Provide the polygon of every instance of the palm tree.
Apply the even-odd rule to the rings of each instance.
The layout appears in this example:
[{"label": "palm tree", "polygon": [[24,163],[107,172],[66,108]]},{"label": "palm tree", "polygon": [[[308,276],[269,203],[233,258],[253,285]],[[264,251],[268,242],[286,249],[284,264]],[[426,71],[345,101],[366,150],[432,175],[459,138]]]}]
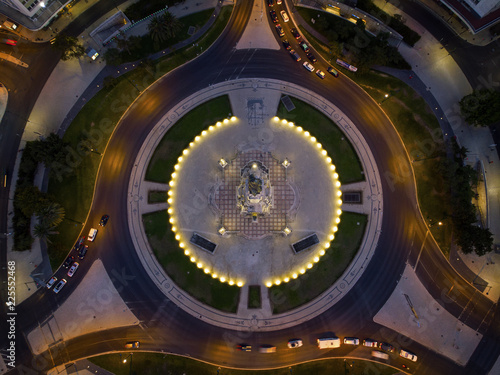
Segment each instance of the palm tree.
[{"label": "palm tree", "polygon": [[55,227],[62,222],[65,216],[65,211],[63,207],[58,203],[54,202],[50,202],[39,210],[37,213],[39,223],[45,225],[49,227]]},{"label": "palm tree", "polygon": [[155,16],[151,20],[148,26],[148,31],[154,43],[157,45],[166,40],[168,36],[168,31],[163,21],[163,17],[159,17]]},{"label": "palm tree", "polygon": [[130,42],[126,35],[122,34],[118,35],[115,40],[116,42],[117,47],[121,50],[125,49],[128,53],[130,55],[131,55],[130,46]]},{"label": "palm tree", "polygon": [[183,25],[181,21],[168,11],[163,14],[162,19],[165,25],[167,32],[168,39],[169,38],[174,38],[181,29]]},{"label": "palm tree", "polygon": [[60,233],[55,231],[54,232],[55,226],[52,226],[46,222],[40,221],[39,223],[34,225],[33,235],[36,237],[46,241],[51,242],[48,238],[49,235],[58,234]]}]

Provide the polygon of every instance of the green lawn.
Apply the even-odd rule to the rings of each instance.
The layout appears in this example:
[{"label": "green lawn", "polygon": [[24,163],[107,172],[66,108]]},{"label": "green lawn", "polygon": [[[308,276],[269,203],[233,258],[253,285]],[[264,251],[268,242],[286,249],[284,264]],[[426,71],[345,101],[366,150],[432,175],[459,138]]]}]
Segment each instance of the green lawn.
[{"label": "green lawn", "polygon": [[296,98],[290,97],[296,108],[289,113],[281,102],[277,111],[277,117],[291,121],[308,131],[317,138],[332,159],[338,173],[340,182],[344,184],[364,180],[364,176],[362,172],[362,167],[358,157],[351,144],[345,135],[335,124],[332,120],[308,104]]},{"label": "green lawn", "polygon": [[224,95],[211,100],[195,108],[178,120],[168,131],[160,142],[151,159],[146,174],[146,179],[152,181],[163,183],[168,183],[178,158],[182,152],[196,136],[211,125],[226,118],[232,111],[228,96]]},{"label": "green lawn", "polygon": [[149,191],[148,196],[148,204],[159,203],[166,203],[168,198],[167,191],[158,191],[154,190],[156,191]]},{"label": "green lawn", "polygon": [[235,312],[239,301],[240,288],[236,286],[231,286],[213,278],[197,268],[196,264],[192,263],[179,247],[171,228],[167,211],[158,211],[149,214],[143,215],[143,222],[146,234],[157,259],[167,273],[178,286],[198,300],[222,311]]},{"label": "green lawn", "polygon": [[[291,369],[287,366],[283,368],[274,370],[235,370],[211,365],[188,358],[173,355],[135,352],[131,363],[127,353],[121,354],[112,354],[88,358],[91,362],[117,375],[207,375],[211,374],[228,375],[291,375],[322,375],[345,374],[345,364],[343,359],[331,359],[318,361],[292,366]],[[389,375],[397,373],[395,369],[379,363],[359,360],[348,360],[347,367],[350,375],[362,375],[366,374]],[[127,363],[123,363],[124,358],[128,359]]]},{"label": "green lawn", "polygon": [[[48,251],[52,269],[56,269],[64,260],[69,250],[77,238],[89,210],[93,194],[96,175],[102,153],[114,128],[125,111],[138,95],[142,91],[159,78],[169,71],[196,57],[200,51],[208,48],[218,37],[227,24],[232,12],[232,6],[224,6],[215,22],[203,37],[199,39],[197,48],[190,46],[182,49],[153,62],[149,62],[124,75],[112,80],[111,84],[107,85],[89,101],[79,113],[66,132],[63,139],[70,142],[71,151],[68,164],[62,167],[70,174],[65,174],[61,179],[51,178],[49,182],[48,191],[65,208],[66,218],[57,228],[58,235],[49,236]],[[89,146],[95,150],[89,152]]]},{"label": "green lawn", "polygon": [[353,259],[359,248],[361,242],[363,238],[368,216],[349,212],[343,212],[336,237],[332,242],[331,246],[317,264],[310,270],[300,277],[285,284],[274,286],[269,289],[269,294],[274,313],[281,313],[290,310],[310,301],[319,295],[327,289],[342,275]]}]

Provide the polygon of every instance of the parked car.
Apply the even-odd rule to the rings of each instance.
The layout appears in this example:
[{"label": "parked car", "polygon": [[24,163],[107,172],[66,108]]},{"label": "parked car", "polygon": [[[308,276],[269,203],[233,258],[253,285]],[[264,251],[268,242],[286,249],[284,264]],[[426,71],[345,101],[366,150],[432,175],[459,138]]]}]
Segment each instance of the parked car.
[{"label": "parked car", "polygon": [[303,341],[300,339],[290,339],[287,344],[288,348],[297,348],[303,346]]},{"label": "parked car", "polygon": [[363,342],[363,346],[370,347],[378,347],[378,342],[374,340],[370,339],[364,339]]},{"label": "parked car", "polygon": [[85,239],[85,237],[83,236],[79,238],[74,247],[75,250],[78,250],[83,243],[84,243]]},{"label": "parked car", "polygon": [[300,46],[306,53],[310,51],[310,48],[307,43],[306,43],[302,41],[299,45],[300,45]]},{"label": "parked car", "polygon": [[379,348],[385,351],[390,352],[394,352],[394,347],[391,345],[387,343],[381,342],[383,343],[379,343]]},{"label": "parked car", "polygon": [[322,79],[326,78],[325,77],[325,73],[319,69],[317,70],[316,71],[316,75],[320,77]]},{"label": "parked car", "polygon": [[79,263],[76,262],[75,261],[69,270],[67,274],[70,277],[72,277],[78,268],[79,267]]},{"label": "parked car", "polygon": [[400,356],[404,358],[408,359],[414,362],[418,361],[417,360],[417,356],[414,354],[408,351],[401,349],[400,352]]},{"label": "parked car", "polygon": [[54,285],[57,280],[57,279],[54,275],[46,284],[47,289],[49,289]]},{"label": "parked car", "polygon": [[287,11],[282,10],[281,12],[280,10],[280,14],[283,20],[284,23],[285,21],[285,23],[289,21],[289,18],[286,12]]},{"label": "parked car", "polygon": [[290,30],[293,36],[299,41],[301,40],[301,36],[299,32],[298,32],[296,28],[291,28],[291,30]]},{"label": "parked car", "polygon": [[294,49],[290,49],[289,52],[293,59],[298,62],[299,61],[301,61],[301,57],[300,56]]},{"label": "parked car", "polygon": [[314,70],[314,66],[308,62],[304,62],[303,64],[304,68],[311,72],[315,71]]},{"label": "parked car", "polygon": [[354,337],[345,337],[344,340],[344,344],[347,345],[359,345],[359,339]]},{"label": "parked car", "polygon": [[332,67],[331,66],[327,68],[327,71],[335,77],[338,77],[339,75],[338,71]]},{"label": "parked car", "polygon": [[282,43],[286,50],[290,51],[291,50],[291,46],[288,40],[287,39],[283,39],[285,40],[282,40]]},{"label": "parked car", "polygon": [[55,294],[59,293],[62,288],[66,285],[67,281],[64,279],[62,279],[56,286],[53,290]]},{"label": "parked car", "polygon": [[91,228],[88,235],[88,241],[93,242],[95,240],[98,230],[94,228]]},{"label": "parked car", "polygon": [[237,350],[242,351],[251,351],[251,345],[245,344],[240,344],[236,346]]},{"label": "parked car", "polygon": [[280,37],[283,37],[285,34],[280,24],[276,24],[275,27],[277,32]]},{"label": "parked car", "polygon": [[64,269],[65,268],[69,268],[72,263],[73,263],[75,258],[71,255],[72,256],[68,256],[68,257],[63,264]]},{"label": "parked car", "polygon": [[274,3],[273,4],[273,0],[267,0],[268,4],[268,6],[273,7]]},{"label": "parked car", "polygon": [[100,220],[99,225],[104,227],[107,223],[109,219],[109,215],[103,215]]},{"label": "parked car", "polygon": [[277,23],[278,21],[278,19],[275,11],[273,10],[271,10],[270,13],[271,18],[274,23]]},{"label": "parked car", "polygon": [[88,250],[88,245],[82,245],[81,249],[79,251],[78,255],[79,259],[84,259],[85,256]]},{"label": "parked car", "polygon": [[317,60],[315,56],[315,55],[310,52],[308,53],[306,53],[306,55],[311,62],[313,64],[317,62]]}]

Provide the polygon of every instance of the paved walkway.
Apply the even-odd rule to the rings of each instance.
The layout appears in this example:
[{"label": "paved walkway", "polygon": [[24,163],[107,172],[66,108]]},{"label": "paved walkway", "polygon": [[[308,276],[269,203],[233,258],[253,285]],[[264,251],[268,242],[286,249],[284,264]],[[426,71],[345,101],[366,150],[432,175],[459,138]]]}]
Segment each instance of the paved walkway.
[{"label": "paved walkway", "polygon": [[[129,206],[128,217],[131,237],[144,267],[152,279],[168,298],[189,313],[212,324],[231,329],[267,331],[288,328],[310,319],[322,313],[342,298],[357,281],[368,264],[375,250],[381,230],[383,209],[380,176],[370,150],[355,125],[334,105],[316,94],[296,85],[275,80],[241,79],[211,86],[192,95],[181,102],[164,116],[150,133],[138,154],[129,184]],[[221,312],[192,299],[187,293],[177,287],[158,263],[143,228],[142,214],[148,211],[146,200],[148,183],[144,181],[147,166],[153,152],[165,133],[177,118],[203,102],[228,93],[232,104],[240,107],[235,109],[240,115],[241,126],[248,127],[248,101],[257,97],[268,103],[262,114],[264,123],[275,115],[277,107],[276,98],[280,93],[296,97],[321,111],[339,125],[350,140],[361,161],[367,183],[342,186],[344,191],[362,189],[364,198],[363,211],[371,214],[360,248],[353,261],[339,280],[319,297],[310,303],[283,314],[273,315],[269,306],[268,288],[261,287],[264,308],[249,310],[242,304],[236,314]],[[347,211],[353,208],[348,205],[343,205],[342,210]],[[245,284],[243,288],[243,297],[247,293]]]}]

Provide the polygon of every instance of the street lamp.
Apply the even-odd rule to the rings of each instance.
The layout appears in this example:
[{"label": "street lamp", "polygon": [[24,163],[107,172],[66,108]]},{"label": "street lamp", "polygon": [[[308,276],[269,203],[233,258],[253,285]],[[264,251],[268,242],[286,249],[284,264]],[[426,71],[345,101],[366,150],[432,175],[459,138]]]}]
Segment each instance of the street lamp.
[{"label": "street lamp", "polygon": [[129,374],[132,374],[131,367],[132,369],[132,362],[133,356],[132,358],[133,353],[131,353],[126,357],[122,360],[123,365],[124,364],[126,364],[129,357],[130,357],[130,359],[129,364],[130,362],[129,370]]}]

